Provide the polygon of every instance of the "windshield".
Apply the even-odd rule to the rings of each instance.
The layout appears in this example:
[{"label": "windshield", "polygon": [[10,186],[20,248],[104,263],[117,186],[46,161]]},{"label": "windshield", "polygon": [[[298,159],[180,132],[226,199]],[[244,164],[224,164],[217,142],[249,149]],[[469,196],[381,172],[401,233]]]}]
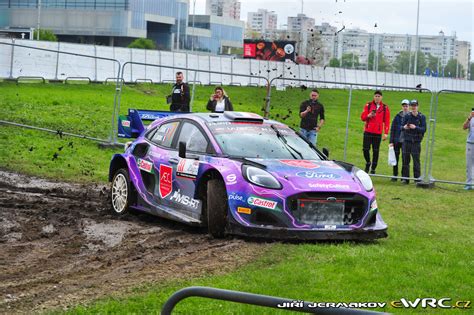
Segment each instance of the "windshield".
[{"label": "windshield", "polygon": [[209,128],[219,144],[224,154],[241,157],[252,158],[277,159],[296,159],[321,160],[316,151],[312,148],[292,130],[288,127],[284,125],[257,124],[252,123],[224,122],[208,123]]}]

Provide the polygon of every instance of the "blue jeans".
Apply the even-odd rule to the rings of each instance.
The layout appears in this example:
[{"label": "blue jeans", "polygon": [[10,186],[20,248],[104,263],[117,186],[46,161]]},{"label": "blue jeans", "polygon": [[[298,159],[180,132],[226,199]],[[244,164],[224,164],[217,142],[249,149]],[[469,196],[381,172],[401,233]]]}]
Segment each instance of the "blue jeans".
[{"label": "blue jeans", "polygon": [[311,143],[315,145],[313,146],[317,146],[317,139],[318,133],[313,129],[314,130],[309,130],[301,128],[300,131],[303,136]]}]

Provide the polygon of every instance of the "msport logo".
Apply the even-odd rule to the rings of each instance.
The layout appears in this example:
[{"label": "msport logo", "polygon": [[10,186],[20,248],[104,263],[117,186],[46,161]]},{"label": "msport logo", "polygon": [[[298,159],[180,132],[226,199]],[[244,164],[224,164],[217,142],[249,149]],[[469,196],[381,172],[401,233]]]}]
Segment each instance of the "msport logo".
[{"label": "msport logo", "polygon": [[299,172],[296,174],[297,176],[306,178],[311,179],[319,179],[336,180],[340,178],[341,178],[341,176],[337,174],[331,173],[321,172],[305,171],[303,172]]},{"label": "msport logo", "polygon": [[179,188],[178,191],[175,191],[170,199],[171,200],[175,202],[177,202],[185,206],[197,209],[200,203],[200,201],[192,198],[186,195],[181,194],[181,192]]}]

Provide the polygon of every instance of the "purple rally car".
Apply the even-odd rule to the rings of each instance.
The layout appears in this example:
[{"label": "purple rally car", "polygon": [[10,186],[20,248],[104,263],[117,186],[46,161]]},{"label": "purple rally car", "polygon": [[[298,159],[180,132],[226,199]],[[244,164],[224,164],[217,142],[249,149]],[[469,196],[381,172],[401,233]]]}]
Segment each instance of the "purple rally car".
[{"label": "purple rally car", "polygon": [[[371,239],[387,237],[387,226],[380,215],[371,179],[365,172],[347,163],[328,160],[327,155],[322,153],[287,126],[276,121],[267,120],[256,114],[238,112],[173,114],[161,112],[129,110],[129,116],[121,116],[119,123],[119,135],[123,137],[137,137],[135,141],[128,144],[125,153],[114,155],[110,164],[109,179],[112,183],[111,196],[113,211],[118,214],[124,214],[131,208],[147,212],[158,216],[196,226],[207,226],[210,234],[216,237],[232,234],[283,239]],[[143,126],[142,119],[158,118],[147,127]]]}]

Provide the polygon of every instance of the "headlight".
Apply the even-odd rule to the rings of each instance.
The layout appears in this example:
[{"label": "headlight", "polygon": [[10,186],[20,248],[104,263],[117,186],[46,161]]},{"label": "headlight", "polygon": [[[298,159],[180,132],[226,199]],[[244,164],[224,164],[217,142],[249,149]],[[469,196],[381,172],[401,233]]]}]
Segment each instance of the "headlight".
[{"label": "headlight", "polygon": [[373,189],[373,184],[371,179],[369,175],[364,171],[357,168],[354,168],[353,171],[355,175],[359,180],[363,186],[366,191],[372,191]]},{"label": "headlight", "polygon": [[242,173],[245,179],[251,183],[255,184],[255,185],[267,188],[276,189],[281,189],[282,187],[279,181],[272,175],[266,171],[256,167],[245,165],[243,165],[242,169]]}]

